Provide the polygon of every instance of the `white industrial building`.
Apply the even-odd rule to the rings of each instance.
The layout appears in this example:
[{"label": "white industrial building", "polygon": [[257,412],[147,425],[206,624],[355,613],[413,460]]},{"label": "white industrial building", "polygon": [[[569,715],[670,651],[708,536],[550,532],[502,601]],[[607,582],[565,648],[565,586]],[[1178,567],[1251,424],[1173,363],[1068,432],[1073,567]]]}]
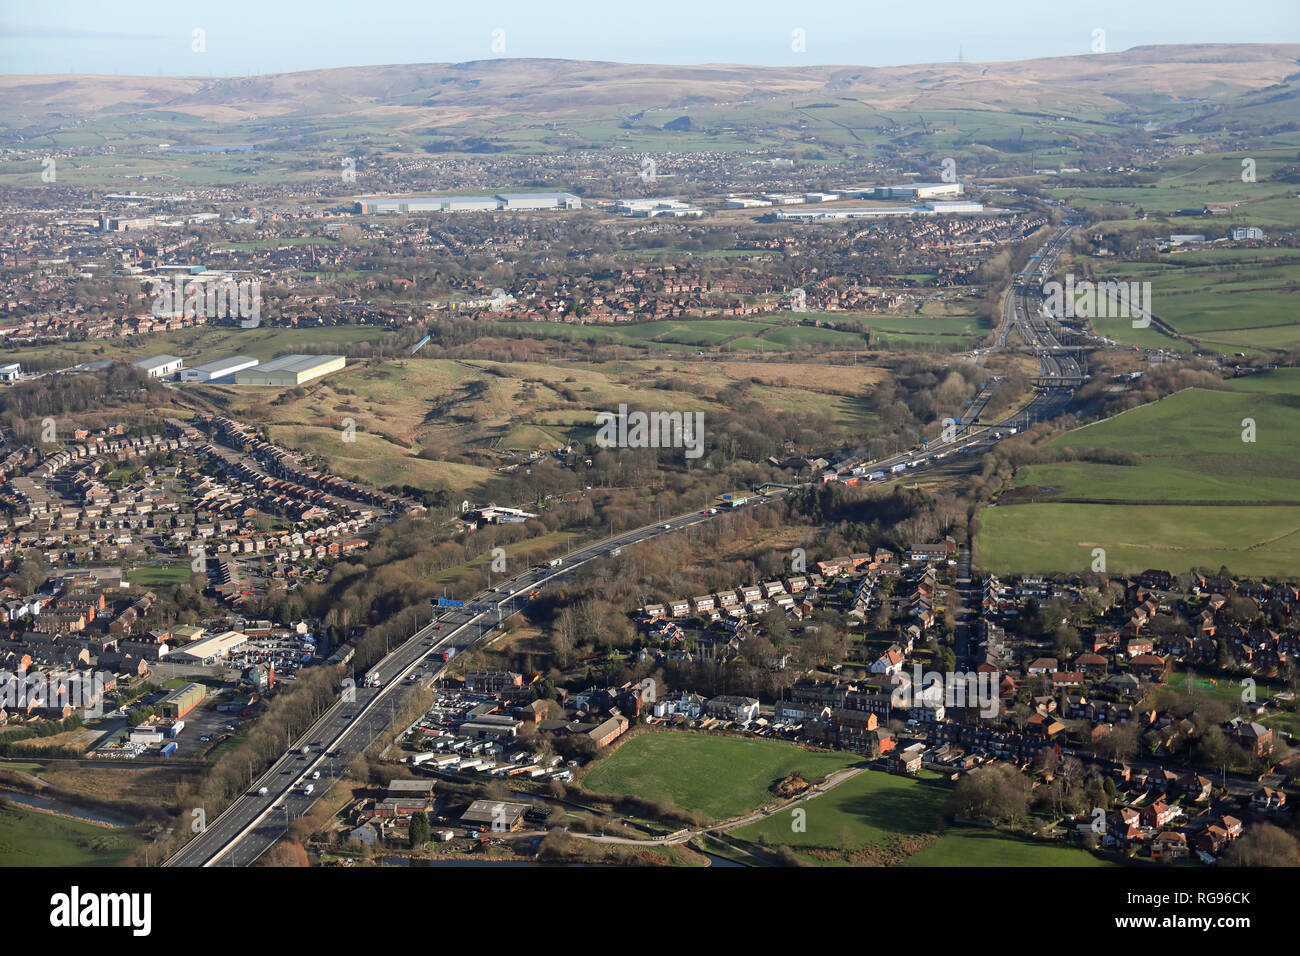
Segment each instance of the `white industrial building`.
[{"label": "white industrial building", "polygon": [[582,198],[570,193],[542,192],[538,193],[504,193],[487,196],[401,197],[376,197],[357,200],[355,211],[362,214],[438,212],[569,210],[582,208]]},{"label": "white industrial building", "polygon": [[210,382],[232,377],[238,372],[258,365],[258,359],[247,356],[235,355],[205,363],[181,370],[180,377],[181,382]]},{"label": "white industrial building", "polygon": [[[987,212],[982,204],[969,202],[938,202],[909,206],[846,207],[823,209],[797,210],[777,209],[772,215],[777,221],[800,221],[877,218],[977,213]],[[989,209],[989,214],[1004,214],[1005,210]]]},{"label": "white industrial building", "polygon": [[958,196],[962,194],[962,185],[956,182],[950,183],[918,183],[890,186],[877,187],[875,191],[876,198],[900,198],[933,199],[947,197]]},{"label": "white industrial building", "polygon": [[568,193],[502,193],[493,197],[503,203],[502,208],[507,210],[582,209],[582,201],[578,196]]},{"label": "white industrial building", "polygon": [[341,355],[314,355],[292,354],[278,357],[267,362],[235,373],[235,383],[239,385],[282,386],[297,386],[344,368],[347,360]]},{"label": "white industrial building", "polygon": [[679,200],[669,199],[626,199],[618,201],[615,205],[616,211],[633,217],[650,218],[667,217],[678,218],[703,216],[704,210]]},{"label": "white industrial building", "polygon": [[163,378],[178,372],[183,366],[184,360],[179,357],[163,354],[134,361],[132,364],[154,378]]},{"label": "white industrial building", "polygon": [[240,631],[227,631],[194,642],[171,653],[170,658],[190,661],[200,664],[211,664],[228,656],[231,651],[247,643],[248,637]]},{"label": "white industrial building", "polygon": [[7,363],[0,366],[0,381],[14,381],[21,377],[21,365],[17,363]]}]

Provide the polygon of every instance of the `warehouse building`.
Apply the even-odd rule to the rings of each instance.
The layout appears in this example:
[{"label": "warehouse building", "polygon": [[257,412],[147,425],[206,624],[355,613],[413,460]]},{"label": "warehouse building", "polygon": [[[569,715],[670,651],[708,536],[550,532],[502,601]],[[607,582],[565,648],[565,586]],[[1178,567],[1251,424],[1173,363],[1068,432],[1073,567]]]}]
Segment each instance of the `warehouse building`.
[{"label": "warehouse building", "polygon": [[134,361],[132,364],[154,378],[165,378],[179,371],[183,367],[184,359],[175,356],[163,354]]},{"label": "warehouse building", "polygon": [[238,372],[258,365],[258,359],[246,356],[234,355],[181,370],[180,378],[181,382],[211,382],[223,379],[231,379]]},{"label": "warehouse building", "polygon": [[902,198],[931,199],[960,196],[962,192],[962,185],[956,182],[946,183],[915,183],[903,185],[878,187],[875,191],[875,198]]},{"label": "warehouse building", "polygon": [[981,203],[961,202],[933,202],[907,206],[839,207],[811,210],[775,210],[771,218],[778,221],[810,221],[815,220],[881,218],[908,216],[925,216],[976,213],[1005,214],[1006,210],[986,209]]},{"label": "warehouse building", "polygon": [[230,651],[246,643],[249,639],[244,633],[237,631],[227,631],[191,643],[169,654],[171,660],[185,660],[205,665],[210,665],[229,655]]},{"label": "warehouse building", "polygon": [[529,808],[529,804],[489,800],[475,800],[461,816],[459,821],[461,825],[470,828],[480,828],[493,830],[498,832],[513,831],[521,826],[526,812]]},{"label": "warehouse building", "polygon": [[235,383],[239,385],[296,386],[345,368],[346,358],[340,355],[314,355],[292,354],[279,357],[270,361],[235,373]]},{"label": "warehouse building", "polygon": [[202,684],[192,683],[171,693],[159,703],[159,708],[164,716],[176,719],[183,717],[201,703],[205,699],[206,691]]},{"label": "warehouse building", "polygon": [[501,193],[494,197],[502,203],[501,209],[508,210],[582,209],[582,201],[578,196],[568,193],[543,192],[545,193]]},{"label": "warehouse building", "polygon": [[488,196],[471,196],[366,198],[356,201],[355,212],[362,214],[441,212],[510,211],[582,209],[581,197],[568,193],[505,193]]}]

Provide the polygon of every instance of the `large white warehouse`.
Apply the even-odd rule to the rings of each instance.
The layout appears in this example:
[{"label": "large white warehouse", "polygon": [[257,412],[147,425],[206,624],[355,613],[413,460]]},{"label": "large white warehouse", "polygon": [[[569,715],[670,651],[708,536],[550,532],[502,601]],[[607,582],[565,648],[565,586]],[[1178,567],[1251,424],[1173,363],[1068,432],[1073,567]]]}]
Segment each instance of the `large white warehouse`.
[{"label": "large white warehouse", "polygon": [[495,211],[582,209],[581,197],[568,193],[542,192],[538,193],[504,193],[488,196],[402,197],[374,197],[357,200],[356,212],[363,214],[438,212]]},{"label": "large white warehouse", "polygon": [[164,378],[180,370],[183,365],[183,359],[172,355],[163,354],[136,360],[132,364],[136,367],[146,372],[149,376],[157,378]]},{"label": "large white warehouse", "polygon": [[247,356],[235,355],[183,369],[180,374],[180,381],[185,382],[210,382],[233,376],[238,372],[258,365],[258,359]]}]

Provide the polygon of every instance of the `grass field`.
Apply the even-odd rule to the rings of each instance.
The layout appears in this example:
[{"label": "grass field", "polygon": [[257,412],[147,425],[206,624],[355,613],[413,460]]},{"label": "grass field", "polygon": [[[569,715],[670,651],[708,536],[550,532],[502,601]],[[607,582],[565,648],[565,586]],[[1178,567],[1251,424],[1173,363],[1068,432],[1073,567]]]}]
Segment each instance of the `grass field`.
[{"label": "grass field", "polygon": [[1254,577],[1277,576],[1294,579],[1300,572],[1300,507],[1151,506],[1043,503],[987,508],[982,512],[974,562],[979,569],[1005,573],[1082,573],[1092,568],[1094,548],[1105,549],[1106,569],[1113,573],[1135,573],[1154,567],[1178,573],[1197,567],[1216,569],[1226,565],[1234,574]]},{"label": "grass field", "polygon": [[1294,322],[1300,270],[1300,250],[1217,247],[1163,254],[1158,262],[1127,262],[1083,257],[1075,263],[1100,279],[1151,282],[1151,306],[1157,317],[1173,326],[1184,339],[1172,338],[1154,326],[1135,330],[1129,318],[1097,318],[1090,321],[1098,332],[1121,342],[1187,351],[1196,349],[1229,353],[1240,350],[1293,349],[1300,345],[1300,325]]},{"label": "grass field", "polygon": [[[1176,670],[1169,674],[1165,681],[1164,686],[1186,693],[1208,697],[1228,703],[1237,703],[1242,701],[1243,686],[1240,680],[1224,676],[1198,675],[1189,679],[1188,671]],[[1265,682],[1256,682],[1255,691],[1258,699],[1266,699],[1281,691],[1284,686]]]},{"label": "grass field", "polygon": [[634,737],[596,765],[581,780],[583,788],[600,793],[633,795],[657,802],[669,798],[679,810],[697,811],[719,820],[742,814],[776,798],[768,788],[795,771],[811,782],[858,762],[848,753],[814,753],[783,742],[715,736],[676,731],[652,731]]},{"label": "grass field", "polygon": [[[772,846],[788,845],[797,851],[820,847],[851,850],[878,844],[895,835],[912,836],[934,832],[941,824],[943,806],[949,791],[947,786],[934,777],[918,779],[875,771],[866,771],[810,800],[733,831],[734,836]],[[803,833],[794,830],[795,812],[800,809],[805,811]]]},{"label": "grass field", "polygon": [[[1092,566],[1094,548],[1104,548],[1107,570],[1124,574],[1155,567],[1177,572],[1225,565],[1237,575],[1296,577],[1300,562],[1300,451],[1292,437],[1296,412],[1300,404],[1300,369],[1281,369],[1229,381],[1225,390],[1190,389],[1055,438],[1046,447],[1115,449],[1142,455],[1141,464],[1127,466],[1081,461],[1030,466],[1017,471],[1009,499],[1032,502],[989,507],[981,513],[975,563],[983,569],[1015,573],[1084,571]],[[1244,420],[1254,421],[1254,441],[1243,441]],[[1084,501],[1053,501],[1063,496]]]},{"label": "grass field", "polygon": [[[1036,496],[1045,500],[1055,496],[1134,500],[1197,501],[1300,502],[1300,452],[1293,439],[1295,416],[1300,404],[1300,369],[1281,369],[1230,381],[1228,390],[1188,389],[1107,420],[1076,429],[1049,442],[1047,448],[1108,448],[1142,455],[1142,464],[1131,466],[1078,462],[1030,466],[1016,474],[1015,486],[1036,489]],[[1255,422],[1254,442],[1243,441],[1243,420]]]},{"label": "grass field", "polygon": [[1105,867],[1118,865],[1097,857],[1083,849],[1035,841],[993,831],[973,829],[954,829],[946,832],[934,843],[909,857],[902,865],[910,867],[937,867],[960,866],[989,867]]},{"label": "grass field", "polygon": [[126,576],[132,585],[140,587],[155,587],[165,585],[188,583],[194,573],[190,565],[184,562],[159,566],[148,566],[132,569],[127,572]]},{"label": "grass field", "polygon": [[10,804],[0,806],[0,867],[67,867],[71,866],[100,867],[116,866],[129,856],[142,841],[129,831],[100,826]]},{"label": "grass field", "polygon": [[305,345],[317,349],[325,345],[381,341],[393,334],[388,329],[370,326],[344,326],[308,329],[265,327],[246,329],[232,327],[203,326],[142,337],[130,337],[114,340],[94,340],[35,346],[3,350],[6,361],[21,362],[26,358],[38,356],[45,360],[55,356],[69,365],[103,359],[130,361],[163,353],[172,354],[185,359],[190,366],[236,354],[248,355],[265,361],[280,355],[302,351]]},{"label": "grass field", "polygon": [[[505,460],[492,452],[509,449],[549,451],[573,441],[592,442],[597,412],[627,403],[631,408],[704,412],[706,422],[724,417],[752,399],[797,416],[833,439],[847,440],[879,426],[860,399],[865,391],[889,373],[873,366],[732,361],[676,363],[666,358],[596,363],[459,361],[416,357],[356,367],[307,386],[296,398],[283,390],[209,386],[204,390],[241,419],[265,422],[274,440],[327,458],[335,470],[378,485],[403,484],[463,492],[482,487]],[[345,443],[342,422],[349,417],[355,422],[355,441]]]},{"label": "grass field", "polygon": [[[1284,202],[1295,194],[1294,186],[1283,181],[1273,181],[1270,176],[1295,159],[1291,149],[1255,149],[1248,154],[1255,162],[1256,182],[1242,182],[1242,160],[1247,153],[1227,153],[1174,157],[1162,160],[1156,183],[1129,186],[1085,187],[1060,184],[1053,191],[1060,199],[1085,207],[1124,205],[1152,216],[1170,216],[1181,209],[1201,207],[1207,204],[1231,204],[1231,214],[1213,217],[1216,228],[1223,224],[1286,225],[1295,224],[1294,203],[1289,211]],[[1172,218],[1180,227],[1173,231],[1200,233],[1201,218]]]}]

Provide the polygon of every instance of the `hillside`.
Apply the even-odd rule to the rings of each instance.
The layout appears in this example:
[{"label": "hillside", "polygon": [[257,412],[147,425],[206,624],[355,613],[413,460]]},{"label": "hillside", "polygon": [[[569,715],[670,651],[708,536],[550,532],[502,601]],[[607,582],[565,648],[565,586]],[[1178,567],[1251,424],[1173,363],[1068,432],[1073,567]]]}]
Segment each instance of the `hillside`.
[{"label": "hillside", "polygon": [[344,68],[240,78],[9,75],[0,77],[0,124],[27,137],[70,122],[93,124],[147,118],[184,127],[191,122],[250,125],[308,117],[317,128],[355,121],[376,121],[391,129],[411,130],[510,117],[562,121],[583,114],[623,118],[653,109],[681,111],[816,97],[859,101],[876,110],[975,109],[1119,116],[1192,98],[1220,103],[1262,92],[1294,95],[1300,44],[1209,45],[1138,47],[1124,52],[998,63],[947,63],[878,68],[851,66],[765,67],[734,65],[673,66],[535,59],[517,59]]}]

